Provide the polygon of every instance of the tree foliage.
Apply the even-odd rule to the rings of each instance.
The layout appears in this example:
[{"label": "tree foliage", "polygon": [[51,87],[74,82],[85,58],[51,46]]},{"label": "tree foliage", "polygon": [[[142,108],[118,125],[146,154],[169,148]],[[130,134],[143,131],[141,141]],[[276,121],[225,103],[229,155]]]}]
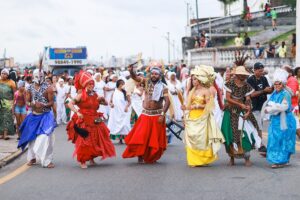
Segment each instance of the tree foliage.
[{"label": "tree foliage", "polygon": [[297,0],[283,0],[284,4],[288,5],[294,8],[296,7],[296,4]]}]

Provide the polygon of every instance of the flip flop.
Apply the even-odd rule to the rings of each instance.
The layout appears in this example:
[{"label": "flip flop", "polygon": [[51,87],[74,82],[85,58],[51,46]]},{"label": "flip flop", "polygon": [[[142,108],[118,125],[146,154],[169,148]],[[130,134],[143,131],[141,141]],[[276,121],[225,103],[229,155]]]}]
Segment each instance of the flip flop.
[{"label": "flip flop", "polygon": [[273,169],[283,168],[285,166],[283,165],[277,165],[275,164],[270,167]]}]

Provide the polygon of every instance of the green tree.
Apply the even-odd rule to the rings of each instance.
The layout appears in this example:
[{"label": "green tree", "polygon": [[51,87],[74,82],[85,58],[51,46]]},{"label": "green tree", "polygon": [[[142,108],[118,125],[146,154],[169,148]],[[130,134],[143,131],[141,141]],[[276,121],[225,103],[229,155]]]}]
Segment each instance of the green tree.
[{"label": "green tree", "polygon": [[298,0],[283,0],[283,2],[287,5],[289,5],[294,8],[296,7],[296,1]]},{"label": "green tree", "polygon": [[222,3],[224,7],[224,16],[227,16],[228,14],[228,7],[232,4],[240,0],[217,0]]}]

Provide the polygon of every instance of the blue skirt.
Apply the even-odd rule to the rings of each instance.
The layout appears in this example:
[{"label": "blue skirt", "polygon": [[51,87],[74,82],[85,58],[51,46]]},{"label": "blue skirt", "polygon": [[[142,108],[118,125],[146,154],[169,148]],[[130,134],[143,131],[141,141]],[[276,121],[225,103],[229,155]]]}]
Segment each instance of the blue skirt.
[{"label": "blue skirt", "polygon": [[270,124],[268,130],[268,135],[267,156],[267,161],[271,164],[285,164],[289,162],[291,154],[295,154],[296,132],[296,122],[294,117],[292,113],[290,111],[286,116],[287,129],[285,130],[281,130],[280,125],[280,117],[279,115],[275,116],[271,116]]},{"label": "blue skirt", "polygon": [[53,133],[54,130],[57,125],[52,111],[48,112],[46,112],[40,115],[36,115],[32,113],[29,114],[25,119],[21,125],[20,128],[21,137],[18,144],[18,148],[22,148],[23,151],[29,142],[36,140],[34,139],[36,139],[38,135],[44,134],[49,136],[49,135]]}]

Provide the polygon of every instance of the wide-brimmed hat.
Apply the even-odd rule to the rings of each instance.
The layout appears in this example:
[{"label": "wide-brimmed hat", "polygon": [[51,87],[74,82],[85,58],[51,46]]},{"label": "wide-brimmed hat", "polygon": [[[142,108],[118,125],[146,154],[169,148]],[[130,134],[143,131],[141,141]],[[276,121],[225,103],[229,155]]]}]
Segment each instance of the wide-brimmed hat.
[{"label": "wide-brimmed hat", "polygon": [[235,68],[234,73],[236,75],[241,75],[250,76],[250,73],[246,70],[244,66],[239,66]]}]

